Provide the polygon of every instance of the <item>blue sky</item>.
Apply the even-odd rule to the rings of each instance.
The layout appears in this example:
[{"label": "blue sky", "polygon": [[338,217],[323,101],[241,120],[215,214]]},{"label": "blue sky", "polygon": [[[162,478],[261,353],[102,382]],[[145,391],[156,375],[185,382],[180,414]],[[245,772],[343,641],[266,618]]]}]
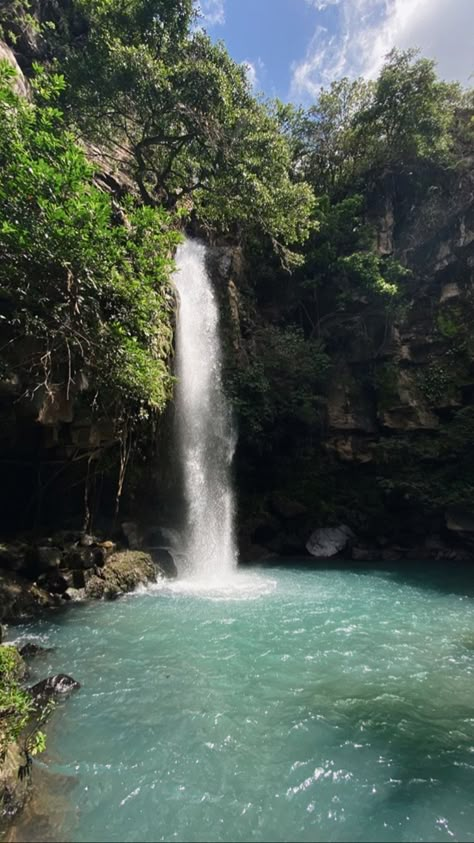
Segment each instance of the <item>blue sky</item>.
[{"label": "blue sky", "polygon": [[222,39],[235,60],[246,64],[250,80],[258,92],[306,104],[314,100],[320,86],[342,76],[376,76],[385,55],[394,45],[403,48],[417,46],[426,55],[437,60],[440,74],[447,79],[456,79],[465,84],[474,84],[474,23],[474,0],[198,0],[202,15],[201,24],[215,40]]}]

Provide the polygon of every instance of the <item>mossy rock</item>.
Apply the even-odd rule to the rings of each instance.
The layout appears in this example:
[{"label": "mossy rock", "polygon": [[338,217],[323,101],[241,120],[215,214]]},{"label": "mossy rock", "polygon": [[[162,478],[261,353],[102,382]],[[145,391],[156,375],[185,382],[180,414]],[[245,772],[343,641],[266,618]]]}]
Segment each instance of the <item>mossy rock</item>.
[{"label": "mossy rock", "polygon": [[128,551],[116,552],[108,559],[104,567],[86,583],[86,596],[92,599],[99,599],[103,597],[110,599],[116,598],[119,594],[133,591],[140,585],[145,585],[156,580],[156,568],[150,555],[141,551]]}]

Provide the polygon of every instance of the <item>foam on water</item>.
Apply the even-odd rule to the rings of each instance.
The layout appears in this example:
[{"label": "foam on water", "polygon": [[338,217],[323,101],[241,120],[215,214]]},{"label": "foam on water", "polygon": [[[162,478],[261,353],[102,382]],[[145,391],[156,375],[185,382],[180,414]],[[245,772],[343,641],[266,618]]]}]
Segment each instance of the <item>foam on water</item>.
[{"label": "foam on water", "polygon": [[165,595],[190,595],[205,599],[223,601],[256,600],[273,592],[277,584],[275,579],[260,574],[235,572],[226,577],[219,576],[215,577],[197,577],[193,576],[181,578],[173,581],[162,579],[155,584],[147,587],[147,591],[151,594],[158,593]]}]

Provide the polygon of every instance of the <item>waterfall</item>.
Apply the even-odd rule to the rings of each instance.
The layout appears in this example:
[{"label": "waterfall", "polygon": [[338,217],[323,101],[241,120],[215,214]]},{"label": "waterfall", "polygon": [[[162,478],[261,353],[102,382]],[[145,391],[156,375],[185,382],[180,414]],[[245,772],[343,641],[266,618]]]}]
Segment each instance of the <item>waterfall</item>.
[{"label": "waterfall", "polygon": [[188,575],[195,578],[223,580],[235,570],[237,557],[234,536],[234,504],[230,469],[236,441],[231,414],[222,386],[221,359],[222,355],[219,334],[219,310],[206,267],[206,246],[187,239],[178,249],[175,283],[179,296],[179,308],[177,332],[177,379],[176,399],[178,446],[178,455],[182,465],[187,512],[184,546]]}]

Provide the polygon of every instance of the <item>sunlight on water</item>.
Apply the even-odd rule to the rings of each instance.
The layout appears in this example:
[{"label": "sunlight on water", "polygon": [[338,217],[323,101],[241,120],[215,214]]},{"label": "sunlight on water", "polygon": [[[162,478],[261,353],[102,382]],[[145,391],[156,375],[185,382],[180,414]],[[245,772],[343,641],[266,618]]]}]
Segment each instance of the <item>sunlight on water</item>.
[{"label": "sunlight on water", "polygon": [[474,837],[474,617],[472,581],[447,571],[441,574],[420,568],[389,573],[369,571],[255,569],[224,583],[185,581],[158,584],[146,593],[131,595],[116,602],[74,606],[65,613],[19,629],[15,633],[23,641],[35,636],[52,650],[32,662],[33,677],[64,671],[81,681],[83,688],[53,715],[48,731],[48,753],[35,764],[43,792],[17,825],[10,840],[19,841],[265,841],[472,841]]}]

